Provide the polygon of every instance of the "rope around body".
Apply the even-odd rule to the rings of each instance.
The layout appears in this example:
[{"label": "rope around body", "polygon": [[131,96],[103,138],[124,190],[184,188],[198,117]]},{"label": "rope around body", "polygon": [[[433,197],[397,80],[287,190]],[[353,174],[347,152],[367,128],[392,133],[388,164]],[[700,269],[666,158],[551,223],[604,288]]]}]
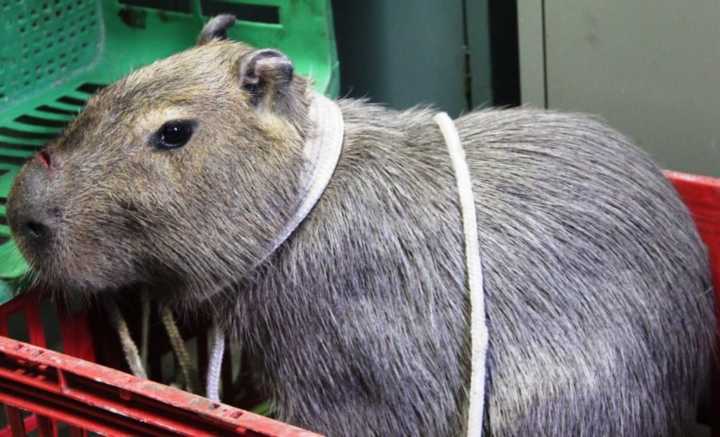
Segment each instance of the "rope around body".
[{"label": "rope around body", "polygon": [[434,120],[440,129],[448,149],[456,179],[461,209],[465,244],[466,269],[467,285],[470,293],[471,311],[470,319],[471,341],[471,371],[468,414],[467,436],[472,437],[482,436],[484,413],[486,369],[486,360],[489,336],[485,315],[484,293],[482,263],[480,255],[475,204],[470,173],[460,138],[455,125],[445,112],[435,115]]}]

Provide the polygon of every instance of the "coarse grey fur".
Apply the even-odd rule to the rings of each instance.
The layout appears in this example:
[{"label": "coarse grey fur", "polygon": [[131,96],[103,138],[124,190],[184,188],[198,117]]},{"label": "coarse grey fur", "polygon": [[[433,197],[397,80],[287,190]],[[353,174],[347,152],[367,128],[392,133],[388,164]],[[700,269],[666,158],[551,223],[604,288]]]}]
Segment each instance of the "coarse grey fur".
[{"label": "coarse grey fur", "polygon": [[[345,145],[335,173],[315,208],[290,238],[257,269],[250,270],[291,213],[300,182],[302,144],[309,131],[307,82],[296,76],[289,85],[268,84],[266,103],[256,104],[236,76],[254,51],[239,44],[214,41],[143,69],[98,95],[63,137],[48,147],[53,167],[44,169],[35,161],[19,175],[9,205],[9,220],[20,246],[45,286],[95,297],[141,284],[186,312],[214,314],[249,350],[258,386],[272,401],[279,419],[333,436],[454,436],[462,434],[466,417],[469,362],[468,296],[464,284],[464,246],[456,186],[446,147],[429,109],[391,110],[357,100],[339,100],[345,121]],[[486,429],[491,436],[676,436],[693,422],[697,397],[708,373],[714,330],[713,302],[706,253],[685,207],[653,161],[621,135],[589,116],[528,109],[474,111],[455,120],[473,176],[490,336]],[[174,110],[197,119],[199,128],[185,148],[157,152],[144,141]],[[33,243],[22,226],[41,215],[51,228],[51,242]],[[218,284],[234,284],[218,292]]]},{"label": "coarse grey fur", "polygon": [[[487,424],[493,436],[683,436],[684,426],[693,422],[696,397],[708,368],[714,323],[706,256],[685,207],[652,161],[620,135],[587,116],[531,110],[473,112],[456,120],[474,180],[490,334],[488,411]],[[441,135],[428,110],[392,111],[357,101],[340,101],[347,128],[344,153],[332,181],[312,215],[254,279],[248,282],[225,317],[237,322],[245,345],[251,346],[283,419],[335,435],[459,435],[464,419],[468,374],[468,297],[463,286],[463,237],[454,178]]]}]

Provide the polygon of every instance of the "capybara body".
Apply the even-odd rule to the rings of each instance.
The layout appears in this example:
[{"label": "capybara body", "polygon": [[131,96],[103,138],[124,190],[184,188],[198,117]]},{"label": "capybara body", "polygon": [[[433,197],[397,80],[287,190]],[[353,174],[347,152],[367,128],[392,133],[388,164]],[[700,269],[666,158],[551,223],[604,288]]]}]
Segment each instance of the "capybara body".
[{"label": "capybara body", "polygon": [[[144,68],[98,94],[66,132],[20,172],[9,203],[9,218],[15,237],[43,285],[59,292],[102,298],[140,285],[183,312],[210,314],[239,339],[250,356],[256,386],[271,400],[278,419],[332,436],[455,436],[464,433],[469,390],[469,298],[465,284],[464,239],[455,178],[445,144],[430,109],[390,110],[358,100],[338,100],[345,122],[343,151],[330,182],[312,211],[284,243],[267,256],[272,241],[292,214],[303,175],[302,147],[313,127],[306,113],[313,93],[280,54],[256,51],[237,43],[201,37],[201,46]],[[714,329],[713,304],[706,253],[684,205],[653,161],[618,133],[587,116],[528,109],[474,111],[455,120],[471,172],[477,212],[489,334],[486,435],[499,436],[675,436],[693,422],[698,394],[708,374]]]}]

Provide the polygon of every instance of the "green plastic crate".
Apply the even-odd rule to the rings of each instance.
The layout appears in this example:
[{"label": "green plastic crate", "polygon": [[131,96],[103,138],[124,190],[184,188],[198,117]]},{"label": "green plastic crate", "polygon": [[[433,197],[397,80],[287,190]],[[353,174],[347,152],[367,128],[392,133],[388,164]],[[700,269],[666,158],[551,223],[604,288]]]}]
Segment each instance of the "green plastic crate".
[{"label": "green plastic crate", "polygon": [[249,1],[143,0],[0,0],[0,304],[9,289],[1,281],[19,277],[28,268],[11,240],[5,213],[5,203],[13,180],[23,162],[54,136],[74,117],[94,91],[137,68],[192,46],[207,17],[224,12],[235,13],[239,20],[228,33],[229,37],[259,47],[269,47],[281,49],[293,60],[299,73],[312,78],[318,91],[334,97],[338,91],[338,66],[329,0],[253,0]]}]

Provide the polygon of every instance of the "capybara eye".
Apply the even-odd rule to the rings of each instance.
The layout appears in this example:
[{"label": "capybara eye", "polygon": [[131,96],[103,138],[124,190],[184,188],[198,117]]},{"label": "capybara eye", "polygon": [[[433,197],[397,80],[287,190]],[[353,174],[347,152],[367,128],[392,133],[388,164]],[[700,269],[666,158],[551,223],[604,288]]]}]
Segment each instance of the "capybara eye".
[{"label": "capybara eye", "polygon": [[195,122],[191,120],[174,120],[165,123],[157,132],[154,139],[154,146],[160,149],[174,149],[184,146],[190,139],[193,133],[195,126]]}]

